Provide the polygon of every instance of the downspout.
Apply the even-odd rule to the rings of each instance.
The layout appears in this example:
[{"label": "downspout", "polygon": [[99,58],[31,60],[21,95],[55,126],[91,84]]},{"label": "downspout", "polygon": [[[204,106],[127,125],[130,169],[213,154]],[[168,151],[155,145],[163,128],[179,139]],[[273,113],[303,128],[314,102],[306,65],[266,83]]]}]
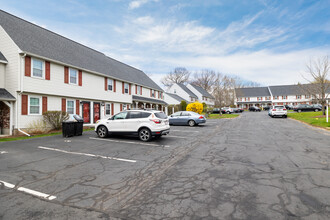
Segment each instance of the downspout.
[{"label": "downspout", "polygon": [[[22,65],[22,59],[24,59],[25,58],[27,54],[25,52],[20,59],[20,69],[19,73],[20,77],[19,75],[20,82],[19,91],[18,95],[19,94],[21,100],[21,95],[23,92],[24,91],[23,86],[23,82]],[[25,135],[30,137],[31,135],[23,131],[19,128],[19,124],[18,119],[19,121],[19,116],[18,101],[16,103],[16,113],[17,115],[16,120],[16,124],[17,130]]]}]

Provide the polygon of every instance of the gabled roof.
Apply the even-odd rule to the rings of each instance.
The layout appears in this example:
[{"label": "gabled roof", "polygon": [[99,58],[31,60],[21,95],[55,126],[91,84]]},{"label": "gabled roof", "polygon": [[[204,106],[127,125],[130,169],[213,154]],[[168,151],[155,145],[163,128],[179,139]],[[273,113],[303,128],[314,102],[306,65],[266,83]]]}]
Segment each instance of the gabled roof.
[{"label": "gabled roof", "polygon": [[179,83],[176,84],[181,88],[187,93],[190,94],[188,95],[197,99],[199,98],[190,90],[183,84]]},{"label": "gabled roof", "polygon": [[20,49],[24,52],[40,56],[76,67],[106,75],[110,77],[129,82],[133,82],[144,86],[162,91],[162,89],[142,71],[106,56],[102,53],[48,30],[17,17],[1,10],[0,11],[0,24]]},{"label": "gabled roof", "polygon": [[176,94],[168,93],[164,93],[167,95],[171,97],[180,102],[182,101],[186,101],[188,104],[188,101],[181,97]]},{"label": "gabled roof", "polygon": [[156,99],[148,98],[134,95],[132,97],[133,101],[140,101],[144,102],[144,101],[152,103],[162,104],[167,105],[167,103],[165,101]]},{"label": "gabled roof", "polygon": [[254,87],[250,88],[235,88],[236,97],[260,97],[271,96],[271,94],[269,92],[268,87]]},{"label": "gabled roof", "polygon": [[0,88],[0,100],[5,101],[14,101],[16,100],[14,96],[9,93],[6,89],[2,88]]},{"label": "gabled roof", "polygon": [[210,98],[215,98],[204,89],[203,88],[193,84],[190,84],[191,86],[195,88],[198,92],[202,94],[202,96]]},{"label": "gabled roof", "polygon": [[[299,85],[287,85],[273,86],[269,86],[270,89],[273,95],[273,96],[290,95],[306,95],[311,92],[314,91],[317,93],[318,91],[317,87],[313,87],[314,84],[303,84]],[[327,93],[330,93],[330,86],[327,91]]]},{"label": "gabled roof", "polygon": [[8,63],[7,59],[5,57],[1,52],[0,50],[0,62],[4,63]]}]

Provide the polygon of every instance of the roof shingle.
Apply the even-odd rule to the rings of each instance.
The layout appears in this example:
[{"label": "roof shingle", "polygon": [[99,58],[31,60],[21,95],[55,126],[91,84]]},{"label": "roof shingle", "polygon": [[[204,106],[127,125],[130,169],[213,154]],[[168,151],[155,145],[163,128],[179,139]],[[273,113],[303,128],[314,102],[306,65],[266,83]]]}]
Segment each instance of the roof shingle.
[{"label": "roof shingle", "polygon": [[203,88],[193,84],[189,84],[193,87],[200,93],[205,97],[211,98],[215,98],[210,94],[204,89]]},{"label": "roof shingle", "polygon": [[177,83],[185,92],[189,94],[189,96],[193,97],[197,99],[199,98],[190,90],[183,84],[181,83]]},{"label": "roof shingle", "polygon": [[128,82],[132,82],[151,88],[162,90],[161,88],[142,71],[106,56],[102,53],[62,36],[10,14],[4,11],[0,10],[0,24],[21,50],[24,52],[37,55],[73,66],[113,77]]}]

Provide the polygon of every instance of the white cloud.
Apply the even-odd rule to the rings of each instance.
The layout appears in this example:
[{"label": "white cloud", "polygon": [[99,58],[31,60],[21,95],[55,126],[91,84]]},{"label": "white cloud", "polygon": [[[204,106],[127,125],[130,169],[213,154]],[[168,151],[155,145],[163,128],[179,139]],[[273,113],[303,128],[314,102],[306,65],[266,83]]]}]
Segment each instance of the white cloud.
[{"label": "white cloud", "polygon": [[151,1],[156,2],[158,2],[158,0],[135,0],[131,2],[130,1],[129,8],[130,9],[134,9],[138,8],[147,3]]},{"label": "white cloud", "polygon": [[150,25],[154,23],[154,19],[152,17],[148,16],[142,16],[144,17],[139,17],[134,20],[133,19],[133,23],[140,25]]}]

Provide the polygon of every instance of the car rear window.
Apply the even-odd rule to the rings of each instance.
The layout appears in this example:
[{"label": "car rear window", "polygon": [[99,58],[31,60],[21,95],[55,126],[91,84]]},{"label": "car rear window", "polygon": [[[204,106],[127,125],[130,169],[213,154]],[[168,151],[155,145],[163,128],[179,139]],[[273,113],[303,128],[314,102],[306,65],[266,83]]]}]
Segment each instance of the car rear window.
[{"label": "car rear window", "polygon": [[275,106],[276,109],[282,109],[286,107],[283,106]]},{"label": "car rear window", "polygon": [[141,118],[148,118],[151,114],[152,113],[146,112],[141,112]]},{"label": "car rear window", "polygon": [[162,112],[157,112],[159,113],[154,113],[157,118],[163,119],[167,119],[167,115],[166,114]]}]

